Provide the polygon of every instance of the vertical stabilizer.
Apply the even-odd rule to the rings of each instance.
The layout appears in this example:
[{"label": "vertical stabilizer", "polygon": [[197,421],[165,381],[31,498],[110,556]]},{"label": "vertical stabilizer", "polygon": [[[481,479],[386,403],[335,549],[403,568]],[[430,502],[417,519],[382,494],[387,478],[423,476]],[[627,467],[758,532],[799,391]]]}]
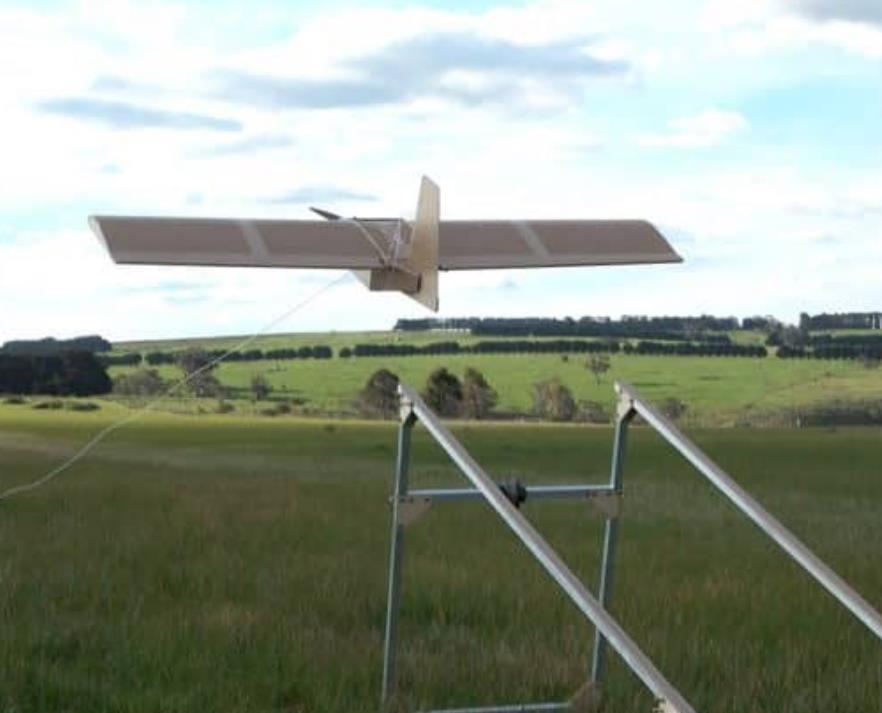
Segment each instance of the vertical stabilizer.
[{"label": "vertical stabilizer", "polygon": [[420,276],[418,291],[408,295],[433,311],[437,311],[439,306],[438,289],[438,276],[439,250],[438,246],[440,203],[440,189],[429,177],[423,176],[421,183],[411,240],[410,254],[406,264],[409,269]]}]

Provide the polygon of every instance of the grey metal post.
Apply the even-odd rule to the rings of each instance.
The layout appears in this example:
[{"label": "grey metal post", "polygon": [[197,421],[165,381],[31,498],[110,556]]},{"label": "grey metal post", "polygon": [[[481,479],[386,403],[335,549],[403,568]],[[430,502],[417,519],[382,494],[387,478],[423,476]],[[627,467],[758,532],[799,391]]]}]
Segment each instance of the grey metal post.
[{"label": "grey metal post", "polygon": [[400,420],[398,432],[398,443],[395,478],[392,499],[392,516],[386,621],[384,643],[383,673],[381,691],[381,707],[385,707],[396,685],[395,667],[397,648],[397,632],[401,582],[401,574],[404,540],[404,526],[400,517],[401,500],[408,493],[408,475],[410,440],[415,418],[410,400],[401,393],[400,406]]},{"label": "grey metal post", "polygon": [[635,674],[657,698],[664,710],[673,713],[695,713],[690,704],[664,677],[615,620],[606,611],[538,532],[501,491],[498,486],[467,452],[415,393],[400,384],[400,393],[410,399],[413,409],[423,425],[471,483],[482,492],[484,498],[579,609],[600,631]]},{"label": "grey metal post", "polygon": [[638,413],[741,511],[778,544],[781,548],[878,637],[882,640],[882,616],[852,588],[767,511],[725,472],[712,461],[667,419],[640,396],[633,387],[626,383],[616,383],[616,389],[622,401]]},{"label": "grey metal post", "polygon": [[[598,600],[604,609],[608,609],[612,592],[614,573],[613,569],[618,535],[618,517],[607,517],[604,524],[604,537]],[[623,483],[623,469],[628,425],[633,417],[633,409],[617,409],[609,487],[621,495]],[[604,673],[607,642],[599,628],[595,627],[595,634],[590,675],[590,682],[595,689],[599,686]]]}]

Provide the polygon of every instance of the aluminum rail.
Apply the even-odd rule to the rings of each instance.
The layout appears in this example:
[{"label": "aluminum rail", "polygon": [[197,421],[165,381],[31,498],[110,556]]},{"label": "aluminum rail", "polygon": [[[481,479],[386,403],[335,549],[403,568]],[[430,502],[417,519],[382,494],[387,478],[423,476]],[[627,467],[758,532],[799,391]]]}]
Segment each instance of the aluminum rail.
[{"label": "aluminum rail", "polygon": [[622,401],[637,413],[678,451],[740,510],[794,559],[831,594],[878,637],[882,640],[882,616],[848,584],[823,562],[728,475],[712,461],[665,417],[640,396],[632,386],[624,382],[616,382],[615,389]]},{"label": "aluminum rail", "polygon": [[409,408],[463,473],[482,494],[491,506],[581,611],[595,626],[631,669],[658,699],[663,702],[672,713],[695,713],[694,709],[664,677],[621,627],[592,595],[539,533],[510,502],[491,478],[472,458],[416,393],[399,383],[399,392],[402,398],[402,409]]},{"label": "aluminum rail", "polygon": [[[596,495],[606,495],[616,493],[615,489],[607,485],[553,485],[551,486],[524,486],[528,499],[558,499],[574,497],[590,497]],[[407,497],[415,499],[448,500],[455,500],[478,499],[483,498],[482,492],[475,488],[451,488],[449,489],[422,489],[408,491]]]},{"label": "aluminum rail", "polygon": [[434,709],[429,711],[424,711],[420,713],[544,713],[554,711],[565,711],[573,709],[571,702],[561,702],[559,703],[547,703],[525,704],[503,705],[467,708]]}]

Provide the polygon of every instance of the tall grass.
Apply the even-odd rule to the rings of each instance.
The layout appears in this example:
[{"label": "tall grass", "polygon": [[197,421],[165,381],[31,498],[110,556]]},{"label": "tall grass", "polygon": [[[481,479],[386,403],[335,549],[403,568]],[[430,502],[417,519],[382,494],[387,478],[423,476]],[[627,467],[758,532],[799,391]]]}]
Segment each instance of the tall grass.
[{"label": "tall grass", "polygon": [[[0,711],[376,711],[378,698],[389,522],[387,500],[394,456],[394,431],[390,425],[154,415],[114,435],[88,459],[46,488],[0,504]],[[626,499],[612,612],[698,711],[793,713],[874,713],[882,699],[882,645],[840,608],[649,432],[635,428],[626,462]],[[438,504],[407,533],[400,655],[402,704],[409,708],[566,698],[585,678],[592,631],[483,504]],[[882,604],[882,473],[882,440],[876,430],[727,431],[693,434],[707,451],[878,607]],[[457,434],[499,480],[514,474],[532,483],[605,479],[612,435],[604,428],[497,426],[460,426]],[[0,406],[0,487],[38,476],[106,418],[102,413],[27,412]],[[593,589],[599,562],[601,524],[581,503],[527,503],[524,509]],[[613,655],[605,698],[606,712],[651,710],[650,696]],[[412,476],[414,485],[462,483],[442,453],[417,429]]]}]

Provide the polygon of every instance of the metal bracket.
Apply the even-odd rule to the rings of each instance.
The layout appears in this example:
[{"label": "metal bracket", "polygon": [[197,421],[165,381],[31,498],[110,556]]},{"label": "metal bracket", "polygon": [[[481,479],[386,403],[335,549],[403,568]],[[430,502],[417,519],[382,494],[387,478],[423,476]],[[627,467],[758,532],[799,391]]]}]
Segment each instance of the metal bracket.
[{"label": "metal bracket", "polygon": [[616,408],[616,413],[619,420],[630,420],[636,413],[633,400],[629,395],[619,390],[619,399]]},{"label": "metal bracket", "polygon": [[620,516],[622,508],[622,501],[623,495],[618,492],[590,492],[586,494],[588,501],[595,513],[609,519],[615,519]]},{"label": "metal bracket", "polygon": [[[633,413],[629,410],[617,423],[611,479],[609,485],[543,486],[522,489],[534,496],[561,497],[581,496],[591,490],[604,491],[612,496],[589,499],[605,513],[603,557],[599,597],[595,598],[550,545],[516,507],[512,500],[464,448],[416,393],[400,383],[399,392],[403,402],[396,472],[396,500],[393,515],[393,535],[391,544],[381,703],[384,709],[392,699],[396,683],[395,658],[397,643],[397,624],[401,587],[401,563],[404,522],[416,519],[434,497],[441,499],[483,498],[584,615],[595,627],[595,644],[589,680],[599,682],[603,667],[603,652],[607,643],[620,654],[631,669],[659,700],[673,701],[676,713],[695,713],[687,701],[668,682],[608,612],[617,520],[609,516],[618,512],[624,432]],[[407,470],[410,428],[417,419],[471,484],[470,488],[407,493]],[[444,713],[533,713],[572,710],[573,701],[448,709]],[[588,704],[598,689],[596,685],[589,690],[577,692],[574,700]]]},{"label": "metal bracket", "polygon": [[400,422],[404,423],[416,418],[412,401],[409,400],[403,396],[400,397],[399,416]]},{"label": "metal bracket", "polygon": [[590,713],[598,709],[601,701],[601,692],[599,684],[594,681],[588,681],[580,688],[576,692],[568,701],[570,709],[573,713]]},{"label": "metal bracket", "polygon": [[402,496],[398,502],[398,521],[405,526],[409,526],[419,520],[431,506],[432,502],[431,498],[424,497]]}]

